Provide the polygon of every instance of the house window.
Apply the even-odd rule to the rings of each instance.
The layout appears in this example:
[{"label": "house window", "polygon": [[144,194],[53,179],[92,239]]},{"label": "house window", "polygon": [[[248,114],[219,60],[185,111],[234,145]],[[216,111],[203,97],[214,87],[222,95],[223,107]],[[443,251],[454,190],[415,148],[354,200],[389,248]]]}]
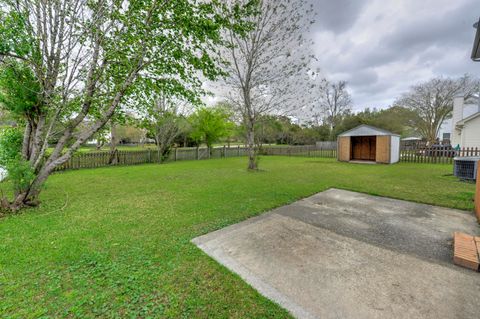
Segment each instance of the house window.
[{"label": "house window", "polygon": [[448,133],[443,133],[442,139],[445,140],[450,140],[450,135],[452,134]]}]

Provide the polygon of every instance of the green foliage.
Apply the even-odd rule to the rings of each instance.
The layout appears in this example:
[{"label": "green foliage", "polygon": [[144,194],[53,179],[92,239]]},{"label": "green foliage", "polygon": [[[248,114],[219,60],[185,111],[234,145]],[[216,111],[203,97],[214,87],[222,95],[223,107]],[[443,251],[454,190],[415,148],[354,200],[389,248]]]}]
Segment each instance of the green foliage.
[{"label": "green foliage", "polygon": [[0,10],[0,40],[0,54],[4,54],[21,57],[24,57],[33,51],[33,38],[28,34],[24,16],[20,13],[16,11],[6,11]]},{"label": "green foliage", "polygon": [[412,120],[416,117],[416,113],[409,109],[398,106],[394,106],[383,110],[371,109],[368,108],[361,112],[355,114],[349,113],[343,116],[335,128],[335,136],[343,132],[362,124],[372,125],[401,135],[402,136],[408,136],[416,133],[412,126]]},{"label": "green foliage", "polygon": [[40,91],[39,84],[30,68],[23,63],[12,60],[9,60],[5,63],[0,64],[0,107],[10,112],[14,115],[20,118],[23,118],[35,111],[35,108],[38,104],[38,92]]},{"label": "green foliage", "polygon": [[232,133],[234,126],[230,119],[232,115],[226,108],[218,106],[209,108],[205,107],[202,107],[196,110],[189,118],[192,128],[190,135],[193,140],[197,142],[197,144],[204,143],[209,147],[219,140],[228,136]]},{"label": "green foliage", "polygon": [[12,182],[14,192],[20,192],[27,189],[35,178],[34,172],[29,162],[20,158],[13,162],[10,163],[5,167],[8,174],[8,180]]},{"label": "green foliage", "polygon": [[20,131],[16,128],[6,128],[0,134],[0,165],[6,169],[8,178],[12,183],[14,191],[19,192],[27,188],[31,182],[36,177],[29,163],[22,158],[21,154],[21,150],[23,137]]},{"label": "green foliage", "polygon": [[[302,126],[298,124],[293,123],[289,117],[283,116],[265,115],[260,117],[255,126],[255,139],[257,144],[277,144],[300,145],[310,145],[321,139],[320,138],[315,128]],[[243,128],[244,135],[247,129]]]},{"label": "green foliage", "polygon": [[[414,111],[398,106],[394,106],[383,110],[371,109],[368,108],[361,112],[357,113],[347,112],[337,117],[333,126],[333,130],[331,132],[330,123],[314,124],[312,123],[307,126],[294,123],[289,117],[268,115],[261,116],[255,126],[255,136],[257,144],[278,144],[301,145],[311,145],[318,141],[326,141],[335,140],[337,135],[343,132],[362,124],[366,124],[385,129],[404,136],[415,135],[415,130],[410,126],[416,115]],[[241,130],[238,134],[241,138],[245,139],[245,128],[241,126]]]},{"label": "green foliage", "polygon": [[115,127],[117,142],[121,144],[127,144],[134,143],[132,144],[140,143],[145,140],[145,135],[146,135],[144,130],[133,125],[130,125],[126,124],[124,125],[116,125]]},{"label": "green foliage", "polygon": [[0,133],[0,166],[5,166],[20,157],[21,149],[22,145],[23,137],[19,129],[15,128],[4,128]]}]

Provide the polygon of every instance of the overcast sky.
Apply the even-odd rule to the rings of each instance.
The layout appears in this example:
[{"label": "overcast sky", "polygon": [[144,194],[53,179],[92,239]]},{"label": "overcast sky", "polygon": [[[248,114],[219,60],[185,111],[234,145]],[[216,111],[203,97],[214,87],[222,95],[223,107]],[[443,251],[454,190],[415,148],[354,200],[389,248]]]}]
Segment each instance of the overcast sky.
[{"label": "overcast sky", "polygon": [[480,63],[473,63],[470,58],[475,30],[472,26],[480,15],[480,0],[313,0],[318,15],[311,31],[315,42],[315,51],[323,75],[332,80],[347,80],[356,110],[372,107],[383,108],[391,105],[395,98],[405,91],[412,85],[435,76],[447,76],[456,77],[467,73],[480,76]]}]

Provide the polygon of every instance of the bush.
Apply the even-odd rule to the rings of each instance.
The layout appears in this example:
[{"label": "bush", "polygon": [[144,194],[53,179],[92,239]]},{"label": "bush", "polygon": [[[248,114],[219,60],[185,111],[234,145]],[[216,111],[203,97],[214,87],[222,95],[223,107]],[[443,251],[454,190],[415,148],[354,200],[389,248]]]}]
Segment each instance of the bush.
[{"label": "bush", "polygon": [[20,192],[27,189],[35,177],[33,170],[29,162],[23,159],[21,155],[21,150],[23,138],[22,134],[17,128],[6,128],[0,134],[0,164],[7,172],[7,180],[10,180],[13,184],[14,192]]},{"label": "bush", "polygon": [[5,167],[9,165],[11,161],[16,161],[20,156],[23,138],[22,134],[18,129],[14,128],[7,128],[0,132],[0,165]]}]

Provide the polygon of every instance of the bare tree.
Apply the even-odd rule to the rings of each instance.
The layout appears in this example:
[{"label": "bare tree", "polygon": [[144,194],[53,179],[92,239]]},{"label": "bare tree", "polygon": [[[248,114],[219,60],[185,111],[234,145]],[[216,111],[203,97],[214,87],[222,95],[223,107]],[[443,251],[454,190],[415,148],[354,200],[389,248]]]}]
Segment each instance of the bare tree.
[{"label": "bare tree", "polygon": [[320,113],[322,115],[329,126],[331,135],[334,134],[335,126],[340,116],[350,111],[352,106],[352,100],[350,95],[347,89],[347,82],[343,81],[334,82],[330,82],[324,79],[322,84],[320,87],[320,97],[319,101]]},{"label": "bare tree", "polygon": [[147,129],[148,134],[154,138],[158,153],[159,161],[163,161],[164,157],[168,154],[174,142],[175,138],[177,138],[181,132],[179,109],[180,102],[168,98],[164,95],[159,95],[154,100],[151,106],[146,108],[147,114],[144,115],[141,127]]},{"label": "bare tree", "polygon": [[[69,160],[74,152],[108,122],[132,93],[134,86],[161,82],[163,90],[196,101],[203,92],[199,74],[213,81],[220,73],[217,61],[211,53],[222,41],[222,33],[228,28],[239,28],[238,21],[217,13],[228,13],[221,2],[194,2],[187,0],[136,0],[124,1],[102,0],[4,0],[0,7],[0,62],[15,60],[28,67],[38,82],[37,103],[20,112],[25,124],[22,157],[32,169],[34,177],[25,187],[15,192],[13,201],[3,198],[1,202],[5,209],[17,210],[25,206],[36,205],[41,186],[56,167]],[[48,144],[52,129],[59,126],[63,127],[58,140],[53,146]],[[242,9],[237,7],[235,18],[242,15]],[[46,152],[49,147],[53,148],[50,154]]]},{"label": "bare tree", "polygon": [[416,115],[411,121],[411,126],[417,130],[430,144],[435,144],[439,130],[443,122],[450,117],[453,109],[453,99],[458,94],[462,94],[467,101],[472,99],[478,91],[479,81],[466,75],[458,79],[454,79],[438,77],[412,87],[410,92],[406,93],[394,103],[397,105],[405,107],[415,111]]},{"label": "bare tree", "polygon": [[[246,129],[246,139],[249,159],[248,168],[253,170],[257,168],[257,155],[255,151],[255,125],[261,116],[267,114],[281,115],[303,107],[310,102],[309,98],[312,90],[310,78],[311,74],[310,68],[313,57],[310,53],[311,41],[306,37],[313,17],[313,9],[306,0],[260,0],[256,8],[257,14],[250,20],[252,29],[243,35],[228,33],[228,49],[224,56],[229,63],[227,70],[229,74],[226,83],[229,89],[228,98],[236,111],[240,114]],[[232,1],[236,3],[243,1]]]}]

